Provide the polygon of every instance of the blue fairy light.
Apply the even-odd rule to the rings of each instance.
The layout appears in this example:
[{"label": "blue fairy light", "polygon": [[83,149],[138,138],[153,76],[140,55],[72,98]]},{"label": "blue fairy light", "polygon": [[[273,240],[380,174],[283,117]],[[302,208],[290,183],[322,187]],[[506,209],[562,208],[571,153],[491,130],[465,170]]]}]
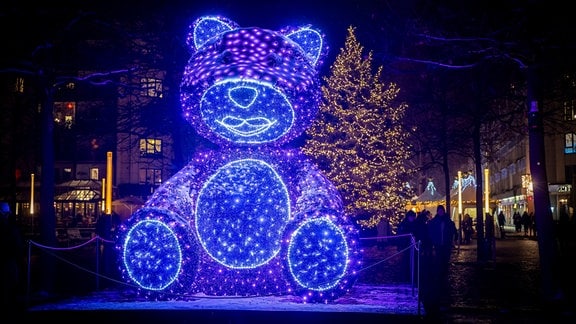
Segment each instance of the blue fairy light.
[{"label": "blue fairy light", "polygon": [[190,162],[158,188],[142,209],[136,212],[120,230],[121,271],[126,280],[137,285],[151,298],[159,298],[164,294],[170,294],[170,298],[184,298],[192,293],[203,293],[209,295],[234,295],[299,294],[304,302],[332,300],[347,292],[353,284],[361,263],[358,231],[344,211],[341,197],[335,187],[299,149],[286,144],[303,134],[316,115],[320,101],[320,85],[317,68],[327,50],[320,32],[308,26],[274,31],[255,27],[241,28],[234,22],[221,16],[200,17],[191,27],[186,41],[193,53],[183,73],[180,92],[183,117],[193,125],[199,134],[218,145],[195,153]]}]

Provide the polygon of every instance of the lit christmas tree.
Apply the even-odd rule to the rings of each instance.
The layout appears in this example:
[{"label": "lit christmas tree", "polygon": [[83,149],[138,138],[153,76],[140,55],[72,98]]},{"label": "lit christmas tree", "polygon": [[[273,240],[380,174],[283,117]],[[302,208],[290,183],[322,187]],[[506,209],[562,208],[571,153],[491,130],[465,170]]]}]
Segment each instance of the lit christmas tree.
[{"label": "lit christmas tree", "polygon": [[411,196],[411,189],[405,185],[412,171],[405,166],[410,154],[410,147],[407,141],[409,134],[401,125],[408,105],[395,102],[400,89],[394,83],[384,84],[382,80],[382,67],[378,67],[374,74],[372,66],[372,51],[363,56],[363,48],[356,38],[354,27],[349,27],[345,44],[331,67],[330,75],[324,78],[325,85],[322,86],[323,99],[320,108],[320,115],[313,126],[307,132],[308,137],[302,150],[312,158],[342,194],[348,213],[357,219],[362,228],[373,228],[382,220],[388,220],[395,226],[403,216],[406,199]]}]

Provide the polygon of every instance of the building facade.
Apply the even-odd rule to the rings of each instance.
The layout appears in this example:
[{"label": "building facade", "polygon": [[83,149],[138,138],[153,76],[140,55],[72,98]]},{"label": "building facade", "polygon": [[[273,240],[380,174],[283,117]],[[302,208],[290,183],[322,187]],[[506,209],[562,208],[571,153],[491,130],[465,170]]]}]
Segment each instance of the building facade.
[{"label": "building facade", "polygon": [[[46,121],[42,121],[42,110],[47,107],[52,110],[50,126],[53,130],[53,144],[55,201],[57,237],[64,240],[68,232],[74,233],[81,228],[82,238],[90,238],[90,233],[94,233],[99,217],[105,214],[105,181],[113,181],[112,200],[118,200],[133,197],[130,201],[145,201],[164,180],[173,174],[175,167],[174,163],[173,134],[179,132],[174,123],[164,126],[164,115],[173,116],[174,101],[168,103],[166,93],[170,88],[166,83],[167,71],[151,66],[140,56],[125,55],[137,58],[136,62],[124,62],[125,66],[117,67],[108,75],[94,66],[87,68],[79,63],[81,69],[56,71],[57,79],[61,77],[68,81],[52,84],[47,88],[42,88],[28,72],[0,73],[1,89],[0,105],[7,114],[0,127],[2,158],[0,200],[8,202],[27,236],[33,236],[38,233],[42,179],[42,146],[47,144],[42,139],[41,127],[46,127]],[[80,42],[78,51],[84,52],[97,51],[106,40]],[[107,152],[112,152],[112,179],[107,179]],[[43,91],[51,93],[49,101],[37,94]],[[139,42],[135,52],[145,46]],[[113,204],[113,210],[120,204]],[[156,51],[152,55],[162,55]]]},{"label": "building facade", "polygon": [[[562,109],[556,108],[554,103],[548,103],[556,115],[560,110],[563,114],[560,124],[565,126],[561,132],[555,130],[557,125],[545,124],[545,144],[547,185],[550,197],[551,213],[554,221],[558,222],[563,213],[573,215],[573,190],[576,172],[576,147],[574,128],[571,124],[574,119],[574,111],[573,102],[565,102]],[[497,212],[503,211],[506,218],[506,224],[513,224],[512,215],[517,212],[521,214],[526,210],[529,214],[534,211],[533,198],[533,185],[530,169],[529,153],[530,154],[528,135],[515,138],[502,147],[497,153],[496,162],[489,164],[490,174],[490,189],[491,197],[497,201]]]}]

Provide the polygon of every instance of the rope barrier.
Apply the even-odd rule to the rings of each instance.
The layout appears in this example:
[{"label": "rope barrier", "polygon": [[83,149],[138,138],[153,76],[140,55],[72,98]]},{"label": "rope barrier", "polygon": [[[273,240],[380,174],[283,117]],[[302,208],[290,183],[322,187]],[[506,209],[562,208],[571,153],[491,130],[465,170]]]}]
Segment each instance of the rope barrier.
[{"label": "rope barrier", "polygon": [[[99,279],[102,278],[125,287],[137,290],[141,288],[137,286],[99,273],[99,253],[96,253],[96,270],[91,270],[52,252],[66,251],[70,251],[86,247],[90,244],[95,243],[97,252],[99,251],[101,242],[108,244],[115,244],[116,241],[105,239],[97,235],[83,243],[74,246],[62,247],[54,247],[41,244],[32,240],[28,240],[29,245],[28,254],[28,267],[27,274],[28,278],[27,291],[27,297],[28,301],[30,297],[31,268],[31,247],[35,246],[43,250],[47,254],[69,265],[87,273],[95,276],[97,281],[95,290],[99,290]],[[395,240],[409,237],[411,241],[409,245],[395,251],[395,253],[390,254],[358,270],[356,274],[348,276],[355,276],[359,277],[361,273],[391,260],[404,253],[411,252],[411,274],[415,271],[414,266],[414,251],[419,251],[419,242],[416,242],[414,236],[410,234],[403,234],[401,235],[368,237],[360,238],[360,240]],[[284,294],[277,294],[250,296],[216,296],[177,294],[165,293],[166,296],[216,299],[223,299],[246,298],[273,296],[281,296]],[[411,280],[412,288],[419,288],[418,285],[414,285],[413,279]],[[414,278],[413,274],[410,278]],[[347,277],[343,276],[340,279]]]}]

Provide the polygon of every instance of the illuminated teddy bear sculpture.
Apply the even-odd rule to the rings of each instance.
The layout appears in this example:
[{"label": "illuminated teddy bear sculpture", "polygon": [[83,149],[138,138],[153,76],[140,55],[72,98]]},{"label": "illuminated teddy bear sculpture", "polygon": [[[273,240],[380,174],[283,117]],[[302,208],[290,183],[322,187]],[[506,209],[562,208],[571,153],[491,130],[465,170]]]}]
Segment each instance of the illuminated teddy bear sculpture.
[{"label": "illuminated teddy bear sculpture", "polygon": [[222,17],[202,17],[191,25],[187,43],[192,51],[181,85],[181,102],[184,116],[202,136],[216,144],[214,148],[196,153],[191,162],[161,186],[147,202],[122,227],[118,241],[121,271],[124,278],[148,296],[169,296],[176,298],[194,293],[218,296],[252,296],[292,294],[303,297],[303,301],[328,301],[338,298],[352,287],[360,265],[358,231],[344,212],[340,195],[331,182],[291,143],[310,125],[318,109],[320,88],[317,68],[325,51],[322,35],[310,27],[292,28],[276,31],[258,28],[239,28],[234,22]]}]

